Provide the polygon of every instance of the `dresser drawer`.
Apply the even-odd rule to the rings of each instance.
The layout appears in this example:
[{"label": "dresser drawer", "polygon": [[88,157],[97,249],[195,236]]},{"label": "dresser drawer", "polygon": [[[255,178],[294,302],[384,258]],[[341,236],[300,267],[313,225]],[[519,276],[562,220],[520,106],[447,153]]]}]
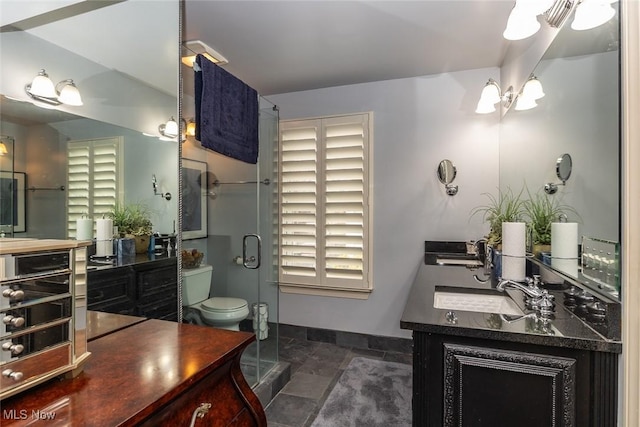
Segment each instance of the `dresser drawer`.
[{"label": "dresser drawer", "polygon": [[41,376],[48,374],[58,369],[63,368],[69,365],[71,361],[71,343],[66,343],[59,346],[4,364],[0,366],[0,394],[3,394],[9,390],[16,388],[28,383],[36,380]]},{"label": "dresser drawer", "polygon": [[251,415],[240,392],[236,389],[230,371],[232,362],[227,362],[225,365],[198,382],[148,419],[142,425],[146,426],[169,425],[188,425],[195,410],[203,403],[212,405],[202,418],[197,418],[195,426],[223,427],[230,426],[246,427],[258,425]]}]

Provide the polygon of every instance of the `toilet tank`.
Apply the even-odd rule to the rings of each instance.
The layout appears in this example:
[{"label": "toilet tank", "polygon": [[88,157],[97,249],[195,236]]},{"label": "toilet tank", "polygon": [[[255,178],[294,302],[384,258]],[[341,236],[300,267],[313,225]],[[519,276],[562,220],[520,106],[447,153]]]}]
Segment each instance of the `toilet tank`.
[{"label": "toilet tank", "polygon": [[209,294],[211,285],[212,271],[212,265],[201,265],[200,267],[191,269],[182,269],[182,306],[189,306],[201,302],[209,298]]}]

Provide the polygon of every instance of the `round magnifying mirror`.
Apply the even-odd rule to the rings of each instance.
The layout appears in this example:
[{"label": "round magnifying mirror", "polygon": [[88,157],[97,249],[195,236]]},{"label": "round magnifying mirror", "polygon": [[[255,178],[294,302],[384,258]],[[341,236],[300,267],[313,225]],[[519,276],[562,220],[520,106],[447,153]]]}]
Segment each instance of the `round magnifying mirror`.
[{"label": "round magnifying mirror", "polygon": [[556,170],[557,176],[564,184],[568,180],[571,174],[572,170],[572,159],[570,155],[566,153],[562,155],[557,159]]},{"label": "round magnifying mirror", "polygon": [[456,168],[450,160],[447,159],[440,161],[437,171],[438,178],[441,183],[446,185],[452,183],[456,176],[457,172]]}]

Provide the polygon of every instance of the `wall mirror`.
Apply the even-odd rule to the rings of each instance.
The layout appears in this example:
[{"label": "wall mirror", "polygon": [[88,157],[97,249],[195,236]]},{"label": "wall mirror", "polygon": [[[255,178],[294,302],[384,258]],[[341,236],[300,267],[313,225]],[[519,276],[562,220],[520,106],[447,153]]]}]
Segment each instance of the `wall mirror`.
[{"label": "wall mirror", "polygon": [[[509,188],[516,192],[526,188],[532,194],[542,191],[546,183],[556,182],[571,171],[571,178],[552,195],[558,202],[573,207],[581,218],[569,217],[569,221],[579,221],[579,237],[583,236],[610,241],[620,242],[620,199],[619,178],[620,174],[619,69],[619,33],[618,4],[615,3],[616,16],[602,26],[587,31],[575,31],[570,28],[571,17],[560,31],[532,73],[542,83],[546,96],[538,100],[536,108],[520,111],[510,109],[502,120],[500,134],[500,188],[504,190]],[[578,273],[576,279],[617,299],[617,292],[603,289]],[[557,165],[558,153],[569,153],[573,163],[570,169],[564,159]],[[563,271],[569,275],[576,275],[571,271]]]},{"label": "wall mirror", "polygon": [[441,183],[446,185],[447,184],[451,184],[454,180],[457,174],[457,170],[454,164],[450,160],[447,159],[440,161],[437,171],[438,178]]},{"label": "wall mirror", "polygon": [[[26,176],[26,230],[13,233],[13,237],[46,238],[67,238],[67,212],[69,189],[68,173],[69,165],[68,147],[71,141],[84,141],[90,147],[104,140],[118,140],[120,160],[117,170],[117,199],[126,203],[140,203],[150,208],[154,231],[169,233],[176,230],[178,221],[178,185],[179,141],[160,141],[158,127],[172,116],[178,117],[179,31],[179,1],[155,2],[151,14],[148,2],[137,0],[102,2],[73,2],[58,0],[47,2],[26,2],[9,0],[0,2],[0,43],[0,133],[14,140],[10,167]],[[42,68],[54,83],[72,78],[81,95],[83,106],[35,104],[24,90]],[[100,181],[100,168],[96,164],[86,172],[91,183]],[[158,192],[176,195],[169,201],[155,194],[152,179],[155,174]]]},{"label": "wall mirror", "polygon": [[573,163],[570,154],[566,153],[559,157],[556,161],[556,175],[560,182],[561,183],[556,183],[552,182],[548,183],[544,186],[544,191],[548,194],[555,194],[558,190],[558,185],[566,185],[566,183],[570,177],[572,172]]}]

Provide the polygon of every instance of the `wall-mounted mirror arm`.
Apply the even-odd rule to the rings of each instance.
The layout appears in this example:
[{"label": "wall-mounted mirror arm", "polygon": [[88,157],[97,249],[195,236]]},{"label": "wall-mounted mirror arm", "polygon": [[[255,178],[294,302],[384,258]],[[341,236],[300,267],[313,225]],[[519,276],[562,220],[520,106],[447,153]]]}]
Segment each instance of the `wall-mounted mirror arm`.
[{"label": "wall-mounted mirror arm", "polygon": [[562,181],[559,183],[549,183],[545,184],[544,189],[545,192],[550,195],[555,194],[558,190],[558,185],[565,185],[571,175],[572,169],[572,159],[569,154],[565,153],[558,158],[556,162],[556,176]]},{"label": "wall-mounted mirror arm", "polygon": [[457,174],[457,169],[453,163],[450,160],[446,159],[440,162],[437,170],[437,175],[440,182],[445,185],[445,190],[447,195],[452,196],[456,195],[458,192],[458,186],[452,184]]},{"label": "wall-mounted mirror arm", "polygon": [[162,192],[158,190],[158,186],[157,181],[155,174],[153,174],[152,177],[152,183],[154,194],[155,195],[160,196],[164,198],[168,201],[171,200],[172,196],[171,193],[167,192],[168,193],[162,193]]}]

